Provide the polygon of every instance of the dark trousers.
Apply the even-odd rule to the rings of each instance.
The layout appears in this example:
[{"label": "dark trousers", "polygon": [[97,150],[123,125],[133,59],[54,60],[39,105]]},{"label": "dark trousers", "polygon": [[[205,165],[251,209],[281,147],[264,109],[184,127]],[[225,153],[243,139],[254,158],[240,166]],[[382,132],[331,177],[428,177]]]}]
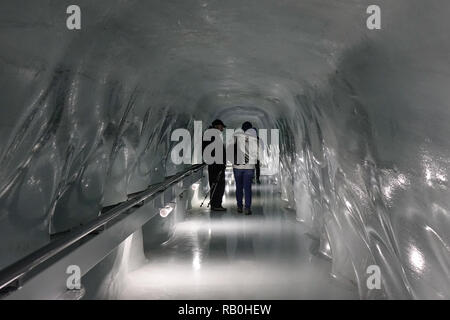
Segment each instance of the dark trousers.
[{"label": "dark trousers", "polygon": [[[208,171],[210,190],[211,207],[222,207],[222,201],[225,189],[225,165],[218,165],[214,164],[208,166]],[[217,181],[217,185],[215,187],[214,185]]]},{"label": "dark trousers", "polygon": [[234,174],[236,186],[236,194],[237,206],[241,208],[243,207],[243,197],[245,193],[245,207],[249,209],[251,208],[252,198],[252,182],[254,175],[254,169],[234,169]]},{"label": "dark trousers", "polygon": [[261,180],[260,179],[260,162],[258,159],[257,162],[255,166],[256,180],[257,181]]}]

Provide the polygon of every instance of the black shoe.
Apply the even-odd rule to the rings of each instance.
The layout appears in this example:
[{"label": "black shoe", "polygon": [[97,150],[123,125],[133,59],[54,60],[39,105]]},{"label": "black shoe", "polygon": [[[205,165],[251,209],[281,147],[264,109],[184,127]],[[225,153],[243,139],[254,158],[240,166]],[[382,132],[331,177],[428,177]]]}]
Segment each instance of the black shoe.
[{"label": "black shoe", "polygon": [[250,208],[246,208],[245,211],[245,215],[251,215],[252,213],[251,209]]},{"label": "black shoe", "polygon": [[226,211],[227,209],[221,206],[217,207],[211,207],[211,210],[214,211]]},{"label": "black shoe", "polygon": [[242,207],[238,207],[237,210],[238,213],[243,213],[243,208]]}]

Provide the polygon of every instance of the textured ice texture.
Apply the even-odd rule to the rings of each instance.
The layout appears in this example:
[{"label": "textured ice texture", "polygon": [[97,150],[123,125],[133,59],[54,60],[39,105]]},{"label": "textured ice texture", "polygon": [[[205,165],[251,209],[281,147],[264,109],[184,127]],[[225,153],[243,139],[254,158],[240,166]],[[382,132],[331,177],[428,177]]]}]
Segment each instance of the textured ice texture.
[{"label": "textured ice texture", "polygon": [[[171,128],[192,127],[193,119],[209,121],[218,116],[233,128],[248,119],[260,128],[281,128],[282,169],[280,179],[288,205],[297,210],[298,218],[311,228],[310,233],[321,240],[321,250],[332,258],[334,275],[357,284],[362,298],[450,298],[450,198],[448,189],[450,118],[450,41],[448,37],[450,4],[447,0],[377,0],[382,10],[382,30],[370,31],[366,29],[366,8],[372,1],[341,0],[157,1],[76,1],[82,9],[82,31],[68,31],[65,26],[67,1],[4,0],[0,5],[0,268],[49,241],[49,234],[64,231],[97,216],[100,208],[125,200],[127,194],[140,190],[178,169],[168,165]],[[381,266],[382,290],[368,290],[366,268],[373,264]]]}]

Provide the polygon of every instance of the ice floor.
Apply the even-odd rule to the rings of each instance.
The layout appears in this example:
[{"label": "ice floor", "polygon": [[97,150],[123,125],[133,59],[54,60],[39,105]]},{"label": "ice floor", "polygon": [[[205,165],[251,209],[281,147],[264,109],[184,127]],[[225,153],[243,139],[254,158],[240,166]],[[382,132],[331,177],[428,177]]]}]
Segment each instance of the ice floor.
[{"label": "ice floor", "polygon": [[189,212],[185,221],[178,224],[172,238],[159,248],[146,253],[148,262],[145,266],[129,274],[126,283],[126,287],[119,298],[124,299],[352,299],[358,298],[356,287],[350,287],[339,282],[330,276],[331,262],[315,254],[317,244],[305,232],[300,223],[296,221],[294,213],[284,208],[277,186],[266,180],[260,185],[254,185],[253,216],[245,216],[236,212],[233,186],[227,187],[224,206],[229,210],[224,214],[197,208]]}]

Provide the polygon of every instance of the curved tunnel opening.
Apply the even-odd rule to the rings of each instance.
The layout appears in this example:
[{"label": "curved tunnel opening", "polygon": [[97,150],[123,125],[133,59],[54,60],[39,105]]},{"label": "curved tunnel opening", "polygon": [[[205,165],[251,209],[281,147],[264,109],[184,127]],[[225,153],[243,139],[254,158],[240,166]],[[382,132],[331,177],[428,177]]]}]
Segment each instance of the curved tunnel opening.
[{"label": "curved tunnel opening", "polygon": [[[314,241],[316,255],[329,259],[331,277],[352,287],[359,298],[450,298],[449,206],[448,187],[449,161],[449,58],[450,42],[440,30],[447,30],[449,22],[445,15],[450,5],[442,1],[378,1],[383,13],[381,30],[368,30],[366,25],[368,1],[245,1],[177,1],[169,3],[162,1],[78,1],[83,13],[83,27],[78,33],[65,30],[65,5],[51,0],[39,5],[29,2],[5,1],[0,12],[1,65],[0,154],[0,220],[1,270],[51,241],[53,237],[97,218],[103,208],[111,207],[185,169],[170,162],[171,134],[176,128],[186,128],[192,132],[196,120],[202,121],[205,129],[213,119],[222,119],[230,128],[239,128],[244,121],[251,121],[256,128],[280,129],[280,170],[266,183],[275,186],[272,192],[259,191],[267,197],[279,195],[278,207],[269,207],[276,212],[289,212],[295,218],[290,222]],[[159,245],[180,226],[209,188],[204,177],[196,190],[190,189],[182,203],[166,219],[157,215],[150,223],[88,273],[86,282],[93,298],[101,285],[103,298],[116,290],[114,280],[124,272],[121,259],[140,249],[141,243]],[[368,269],[378,267],[382,276],[380,291],[367,286]],[[137,260],[146,260],[139,252]]]}]

